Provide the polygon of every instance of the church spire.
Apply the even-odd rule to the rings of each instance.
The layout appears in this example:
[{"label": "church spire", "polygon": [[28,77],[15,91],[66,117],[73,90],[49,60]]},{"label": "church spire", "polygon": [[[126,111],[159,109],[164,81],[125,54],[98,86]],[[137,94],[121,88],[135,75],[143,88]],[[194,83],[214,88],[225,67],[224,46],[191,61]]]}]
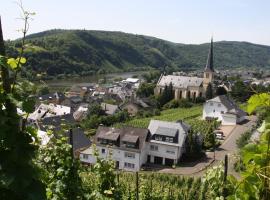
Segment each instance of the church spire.
[{"label": "church spire", "polygon": [[4,42],[2,30],[1,17],[0,15],[0,55],[5,55],[5,51]]},{"label": "church spire", "polygon": [[212,36],[211,41],[208,57],[207,62],[205,69],[205,71],[209,71],[214,72],[213,59],[213,38]]}]

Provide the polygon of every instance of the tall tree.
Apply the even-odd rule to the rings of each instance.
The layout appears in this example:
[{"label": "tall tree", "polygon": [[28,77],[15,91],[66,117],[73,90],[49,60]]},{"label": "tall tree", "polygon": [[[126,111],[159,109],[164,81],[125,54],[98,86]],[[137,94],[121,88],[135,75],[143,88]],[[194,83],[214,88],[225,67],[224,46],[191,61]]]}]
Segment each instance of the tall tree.
[{"label": "tall tree", "polygon": [[207,100],[210,99],[214,98],[213,97],[213,90],[212,85],[213,84],[209,83],[206,89],[205,95]]}]

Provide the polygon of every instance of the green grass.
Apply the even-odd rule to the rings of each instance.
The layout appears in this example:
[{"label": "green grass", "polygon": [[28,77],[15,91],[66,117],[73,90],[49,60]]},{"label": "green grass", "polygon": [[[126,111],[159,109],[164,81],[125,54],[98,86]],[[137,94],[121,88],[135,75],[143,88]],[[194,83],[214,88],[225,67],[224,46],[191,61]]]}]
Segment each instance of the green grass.
[{"label": "green grass", "polygon": [[186,122],[194,121],[192,120],[196,118],[199,118],[202,114],[202,105],[198,106],[197,105],[190,108],[178,108],[165,110],[161,112],[161,115],[157,116],[150,117],[146,118],[135,119],[128,121],[124,123],[119,123],[114,126],[118,127],[125,126],[129,126],[141,128],[147,128],[151,119],[166,121],[173,121],[182,120]]}]

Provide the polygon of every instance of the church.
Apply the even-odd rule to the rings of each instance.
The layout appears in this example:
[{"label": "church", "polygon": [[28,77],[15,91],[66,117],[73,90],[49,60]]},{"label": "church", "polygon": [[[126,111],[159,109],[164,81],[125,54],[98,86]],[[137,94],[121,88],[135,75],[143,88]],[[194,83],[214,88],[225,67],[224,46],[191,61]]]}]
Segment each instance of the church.
[{"label": "church", "polygon": [[209,84],[213,82],[214,78],[214,74],[213,57],[213,39],[211,39],[210,49],[209,52],[206,66],[205,66],[203,78],[197,77],[184,76],[172,75],[166,75],[162,74],[157,83],[155,90],[155,95],[157,95],[161,94],[164,89],[166,85],[169,86],[171,82],[172,84],[174,93],[174,97],[176,100],[181,99],[195,99],[198,97],[205,97],[206,90]]}]

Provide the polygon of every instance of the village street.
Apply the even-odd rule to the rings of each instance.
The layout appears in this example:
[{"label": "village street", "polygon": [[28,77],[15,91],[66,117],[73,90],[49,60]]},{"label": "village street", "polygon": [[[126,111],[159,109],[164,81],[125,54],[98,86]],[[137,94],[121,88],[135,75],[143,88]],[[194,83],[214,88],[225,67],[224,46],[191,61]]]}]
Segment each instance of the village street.
[{"label": "village street", "polygon": [[237,177],[240,176],[234,171],[233,166],[233,161],[235,156],[233,156],[237,153],[238,149],[236,143],[237,139],[244,133],[252,128],[253,124],[254,126],[256,122],[256,117],[254,116],[250,116],[248,121],[244,122],[243,124],[239,124],[233,127],[232,129],[224,141],[220,146],[215,152],[207,152],[207,157],[199,161],[192,163],[186,163],[175,169],[167,168],[159,170],[160,173],[168,173],[181,175],[194,176],[202,176],[208,168],[217,164],[222,160],[224,160],[225,155],[227,154],[229,159],[229,166],[228,174],[231,174]]}]

